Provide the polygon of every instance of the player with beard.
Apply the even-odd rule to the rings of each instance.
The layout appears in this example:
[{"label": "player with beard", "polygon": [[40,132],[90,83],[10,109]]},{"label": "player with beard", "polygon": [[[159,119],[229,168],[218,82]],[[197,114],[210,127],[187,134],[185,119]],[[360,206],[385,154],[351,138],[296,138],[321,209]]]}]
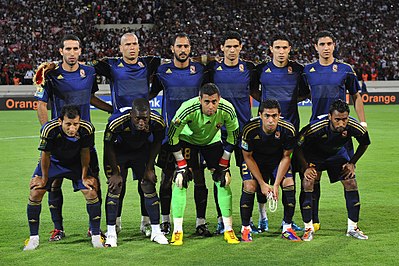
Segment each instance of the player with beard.
[{"label": "player with beard", "polygon": [[[100,109],[108,112],[112,112],[112,107],[93,94],[98,90],[98,86],[96,82],[96,74],[93,67],[84,65],[77,63],[82,52],[80,39],[74,35],[66,35],[61,39],[59,51],[62,56],[62,63],[53,65],[51,70],[43,74],[43,78],[42,82],[38,87],[35,96],[38,100],[38,107],[37,112],[39,121],[42,126],[48,121],[48,112],[47,107],[49,102],[51,105],[51,119],[58,118],[64,105],[78,105],[83,120],[90,121],[90,104]],[[63,202],[63,196],[61,188],[63,179],[56,179],[52,182],[48,197],[48,201],[51,215],[54,225],[54,229],[49,241],[60,241],[65,235],[63,224],[62,208]],[[94,147],[90,148],[90,167],[93,175],[99,184],[99,170],[97,153]],[[101,191],[99,185],[97,193],[101,204]],[[39,70],[35,77],[35,83],[38,84],[39,76]]]},{"label": "player with beard", "polygon": [[[331,104],[328,116],[321,119],[314,120],[302,130],[298,142],[298,154],[301,164],[302,172],[304,176],[302,183],[303,188],[302,216],[305,226],[305,232],[302,238],[305,241],[312,241],[315,229],[312,220],[312,196],[315,182],[319,182],[323,171],[327,172],[331,184],[339,181],[343,184],[348,218],[347,236],[362,240],[369,239],[358,227],[358,223],[360,210],[360,201],[357,183],[355,173],[356,164],[366,150],[370,143],[370,139],[367,130],[355,119],[349,116],[350,109],[347,103],[342,100],[338,99]],[[359,144],[354,154],[349,152],[346,146],[347,143],[351,142],[352,137],[356,139]]]},{"label": "player with beard", "polygon": [[[171,50],[173,54],[173,61],[163,64],[158,68],[155,80],[151,89],[150,98],[154,97],[163,89],[162,115],[166,120],[168,128],[177,110],[184,101],[198,96],[199,90],[203,82],[204,68],[200,63],[195,62],[190,59],[191,47],[191,43],[188,35],[184,33],[178,33],[174,38],[171,46]],[[170,209],[172,190],[172,179],[175,168],[175,159],[165,138],[157,164],[163,170],[160,191],[162,221],[161,228],[165,234],[170,233]],[[208,192],[205,182],[204,174],[202,168],[197,168],[194,174],[194,195],[196,206],[197,215],[196,226],[196,233],[201,236],[212,236],[207,227],[205,218]]]}]

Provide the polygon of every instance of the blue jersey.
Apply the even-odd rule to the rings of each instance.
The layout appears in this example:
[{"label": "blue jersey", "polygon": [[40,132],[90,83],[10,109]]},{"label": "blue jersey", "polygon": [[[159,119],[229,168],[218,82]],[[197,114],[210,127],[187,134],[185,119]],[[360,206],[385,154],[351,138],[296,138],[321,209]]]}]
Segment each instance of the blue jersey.
[{"label": "blue jersey", "polygon": [[77,105],[80,107],[81,119],[90,121],[90,103],[91,95],[98,91],[98,87],[96,81],[96,74],[93,67],[79,64],[79,68],[73,72],[69,72],[64,70],[61,65],[57,65],[55,69],[47,73],[45,79],[45,85],[37,89],[35,96],[38,100],[46,103],[51,102],[51,119],[57,118],[60,114],[61,110],[64,105]]},{"label": "blue jersey", "polygon": [[156,111],[151,111],[150,118],[149,128],[147,131],[141,130],[136,130],[134,126],[131,121],[130,111],[127,111],[121,114],[116,114],[112,115],[106,128],[104,135],[104,142],[110,142],[115,144],[115,148],[117,151],[117,156],[119,152],[123,154],[130,153],[134,153],[138,150],[147,147],[148,143],[160,142],[164,139],[165,135],[165,128],[166,126],[162,116]]},{"label": "blue jersey", "polygon": [[325,118],[312,121],[309,125],[304,128],[301,133],[297,144],[303,147],[305,158],[311,158],[326,159],[333,156],[338,156],[345,157],[349,160],[351,155],[347,153],[347,151],[345,147],[352,137],[356,138],[360,145],[370,145],[370,139],[367,130],[365,130],[355,118],[349,117],[348,123],[345,129],[342,133],[332,131],[329,118],[325,117]]},{"label": "blue jersey", "polygon": [[328,114],[330,106],[333,102],[339,99],[346,101],[346,92],[348,91],[352,96],[361,90],[356,74],[351,66],[336,59],[335,58],[333,63],[327,66],[320,65],[319,61],[305,66],[304,71],[304,79],[308,86],[310,87],[312,103],[312,113],[310,121],[317,119],[318,116]]},{"label": "blue jersey", "polygon": [[139,57],[137,63],[133,64],[128,64],[121,58],[106,58],[94,63],[95,68],[97,73],[106,77],[110,80],[110,88],[114,113],[123,111],[131,108],[132,102],[135,99],[140,98],[144,98],[148,99],[150,83],[155,72],[160,63],[160,57],[147,56],[145,57]]},{"label": "blue jersey", "polygon": [[207,65],[205,73],[205,83],[211,82],[216,84],[220,91],[221,97],[222,97],[232,103],[236,111],[239,124],[241,129],[246,122],[251,118],[251,114],[250,95],[256,90],[258,90],[258,85],[256,81],[255,68],[254,64],[240,59],[238,64],[235,66],[228,66],[223,62],[212,61]]},{"label": "blue jersey", "polygon": [[203,83],[204,66],[199,63],[190,61],[189,66],[185,68],[179,68],[175,66],[173,62],[160,65],[158,68],[152,89],[153,94],[158,94],[162,89],[163,91],[162,116],[166,119],[168,127],[176,112],[183,102],[199,95],[199,89]]},{"label": "blue jersey", "polygon": [[44,124],[41,129],[40,142],[38,149],[42,151],[51,152],[51,163],[55,163],[66,167],[78,165],[80,168],[81,162],[81,158],[80,153],[82,148],[89,148],[94,146],[94,126],[89,122],[84,120],[80,120],[80,125],[76,137],[70,137],[65,134],[57,119],[54,119]]},{"label": "blue jersey", "polygon": [[263,129],[262,121],[260,117],[256,117],[252,119],[244,126],[240,142],[240,148],[245,151],[254,153],[252,155],[257,163],[273,165],[277,165],[280,163],[284,150],[291,150],[294,148],[296,140],[296,131],[293,125],[289,122],[282,119],[279,119],[277,126],[276,131],[271,134],[266,134]]},{"label": "blue jersey", "polygon": [[302,78],[303,66],[296,62],[289,60],[287,66],[283,67],[276,67],[273,62],[269,61],[270,62],[265,62],[257,66],[257,72],[260,84],[261,84],[261,100],[263,101],[269,99],[275,99],[279,101],[281,108],[281,115],[295,126],[296,130],[299,130],[299,125],[300,123],[298,109],[298,97],[306,96],[309,92]]}]

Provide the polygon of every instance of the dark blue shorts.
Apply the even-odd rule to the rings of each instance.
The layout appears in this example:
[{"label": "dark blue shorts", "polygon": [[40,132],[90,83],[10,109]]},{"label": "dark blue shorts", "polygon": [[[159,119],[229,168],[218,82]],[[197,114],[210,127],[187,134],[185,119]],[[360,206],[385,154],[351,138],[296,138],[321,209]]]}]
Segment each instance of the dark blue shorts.
[{"label": "dark blue shorts", "polygon": [[[50,164],[49,171],[48,175],[49,177],[48,181],[45,187],[47,191],[51,191],[51,186],[55,179],[60,178],[66,178],[71,180],[73,185],[74,191],[77,191],[87,189],[83,184],[82,182],[81,175],[82,171],[81,169],[81,165],[65,166],[55,163],[52,161]],[[32,176],[32,178],[36,176],[42,176],[41,163],[42,162],[39,162]],[[89,173],[87,174],[91,175],[91,172],[89,168]]]},{"label": "dark blue shorts", "polygon": [[[274,184],[276,175],[277,175],[278,165],[263,164],[257,162],[260,171],[262,175],[264,181],[269,184]],[[250,180],[256,180],[252,175],[247,166],[245,160],[242,164],[241,169],[241,173],[242,179],[243,181]],[[291,166],[290,166],[285,176],[285,178],[291,178],[293,177],[292,172],[292,170]]]},{"label": "dark blue shorts", "polygon": [[[117,162],[122,177],[126,178],[128,173],[128,169],[131,168],[133,173],[133,180],[137,180],[141,181],[144,175],[146,164],[148,163],[149,153],[148,147],[147,149],[142,149],[133,151],[129,153],[119,153],[116,149],[117,158]],[[106,165],[107,178],[109,177],[110,171],[110,165]]]},{"label": "dark blue shorts", "polygon": [[[333,183],[344,180],[342,173],[342,166],[347,163],[350,159],[349,154],[354,151],[352,150],[347,151],[344,147],[337,155],[325,158],[322,158],[309,154],[306,157],[308,163],[314,164],[317,171],[321,172],[327,170],[328,175],[329,177],[330,183]],[[351,178],[355,178],[355,174],[354,176]]]}]

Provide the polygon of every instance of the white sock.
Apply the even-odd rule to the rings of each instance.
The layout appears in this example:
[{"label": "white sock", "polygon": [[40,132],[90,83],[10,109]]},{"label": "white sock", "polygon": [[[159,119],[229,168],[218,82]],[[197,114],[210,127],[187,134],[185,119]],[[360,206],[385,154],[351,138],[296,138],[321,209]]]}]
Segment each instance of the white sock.
[{"label": "white sock", "polygon": [[174,228],[173,233],[179,232],[183,232],[183,218],[173,218],[173,226]]},{"label": "white sock", "polygon": [[348,218],[348,231],[355,230],[357,227],[357,222],[353,222],[352,220]]},{"label": "white sock", "polygon": [[289,224],[283,221],[283,225],[282,223],[283,227],[282,232],[284,232],[288,230],[290,227],[291,229],[291,224]]},{"label": "white sock", "polygon": [[241,233],[245,230],[244,229],[252,230],[251,229],[251,227],[249,226],[243,226],[242,224]]},{"label": "white sock", "polygon": [[160,226],[159,224],[151,224],[152,234],[159,234],[161,233]]},{"label": "white sock", "polygon": [[30,240],[37,240],[35,239],[39,240],[39,235],[32,235],[34,236],[30,236]]},{"label": "white sock", "polygon": [[228,217],[223,217],[223,221],[225,230],[225,232],[232,230],[232,216]]},{"label": "white sock", "polygon": [[305,230],[310,228],[313,232],[314,230],[313,223],[312,219],[309,223],[304,223],[305,229]]},{"label": "white sock", "polygon": [[266,209],[266,203],[258,203],[259,217],[260,220],[265,219],[267,220],[268,219]]},{"label": "white sock", "polygon": [[116,225],[107,225],[107,235],[116,235]]},{"label": "white sock", "polygon": [[170,222],[170,215],[162,215],[162,220],[163,224],[165,222]]},{"label": "white sock", "polygon": [[142,216],[141,219],[141,224],[144,225],[150,224],[150,220],[149,216]]},{"label": "white sock", "polygon": [[204,218],[196,218],[196,227],[199,227],[197,226],[202,225],[206,223],[206,219]]}]

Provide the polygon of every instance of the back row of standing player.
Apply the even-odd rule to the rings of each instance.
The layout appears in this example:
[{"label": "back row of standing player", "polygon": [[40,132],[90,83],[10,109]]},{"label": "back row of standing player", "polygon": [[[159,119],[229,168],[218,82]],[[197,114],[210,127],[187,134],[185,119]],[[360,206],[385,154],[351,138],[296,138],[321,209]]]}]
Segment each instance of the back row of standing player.
[{"label": "back row of standing player", "polygon": [[[47,121],[47,101],[52,98],[52,118],[57,118],[60,108],[65,104],[77,104],[82,106],[82,119],[89,120],[89,102],[103,110],[113,113],[110,123],[131,107],[132,99],[143,98],[152,99],[163,89],[162,113],[168,127],[176,111],[184,101],[198,96],[198,91],[202,84],[212,82],[218,86],[222,97],[232,103],[237,113],[240,130],[251,117],[250,94],[255,100],[277,99],[281,106],[281,115],[299,130],[299,119],[297,102],[311,95],[313,107],[311,120],[328,113],[328,108],[335,99],[345,99],[347,90],[352,95],[359,120],[365,125],[364,109],[359,92],[359,87],[355,73],[350,66],[334,58],[335,38],[330,32],[324,31],[316,35],[314,45],[319,55],[318,61],[305,67],[288,59],[292,43],[283,35],[274,36],[271,40],[270,50],[274,58],[255,67],[253,63],[239,59],[239,55],[243,47],[240,35],[236,32],[227,32],[221,43],[221,49],[224,54],[223,60],[213,60],[205,66],[190,59],[191,44],[187,34],[178,34],[172,41],[171,49],[174,56],[170,62],[162,62],[161,58],[150,56],[139,57],[139,41],[134,34],[128,33],[122,36],[120,46],[122,58],[110,58],[94,62],[95,72],[93,68],[79,64],[78,59],[81,52],[80,41],[76,36],[66,36],[62,41],[60,51],[64,62],[56,69],[46,75],[47,84],[37,94],[39,101],[38,113],[41,124]],[[170,229],[170,208],[172,175],[175,168],[173,159],[166,144],[162,148],[158,163],[163,169],[160,193],[162,212],[162,231],[167,234]],[[212,235],[207,228],[205,217],[208,190],[205,185],[203,170],[198,168],[194,174],[194,192],[197,212],[196,233],[205,236]],[[61,213],[62,203],[61,184],[53,183],[53,188],[49,194],[49,203],[56,208],[51,208],[55,229],[51,239],[58,240],[64,236]],[[96,73],[107,77],[111,83],[112,108],[94,96],[97,86],[94,79]],[[142,231],[150,236],[149,223],[153,224],[145,207],[142,187],[139,183],[138,189],[141,195]],[[121,228],[121,209],[125,187],[127,171],[124,172],[122,190],[119,194],[119,206],[115,221],[106,224],[117,227],[115,232]],[[319,225],[318,212],[319,185],[315,184],[313,221],[316,230]],[[261,220],[266,219],[264,207],[265,199],[259,196]],[[236,153],[237,166],[241,167],[241,153],[237,146]],[[76,86],[71,89],[70,84]]]}]

